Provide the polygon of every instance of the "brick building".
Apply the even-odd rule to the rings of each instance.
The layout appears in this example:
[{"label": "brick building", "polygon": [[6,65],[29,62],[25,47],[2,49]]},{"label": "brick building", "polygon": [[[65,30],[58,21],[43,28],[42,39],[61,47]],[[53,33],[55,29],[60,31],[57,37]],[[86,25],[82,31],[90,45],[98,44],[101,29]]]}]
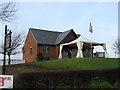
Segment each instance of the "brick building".
[{"label": "brick building", "polygon": [[23,48],[23,60],[27,61],[25,62],[30,62],[37,61],[37,55],[40,51],[44,57],[49,57],[51,59],[57,59],[59,56],[59,48],[60,44],[69,42],[74,40],[78,38],[78,36],[73,30],[73,29],[63,32],[51,31],[38,29],[30,28],[28,32],[28,34],[25,41]]}]

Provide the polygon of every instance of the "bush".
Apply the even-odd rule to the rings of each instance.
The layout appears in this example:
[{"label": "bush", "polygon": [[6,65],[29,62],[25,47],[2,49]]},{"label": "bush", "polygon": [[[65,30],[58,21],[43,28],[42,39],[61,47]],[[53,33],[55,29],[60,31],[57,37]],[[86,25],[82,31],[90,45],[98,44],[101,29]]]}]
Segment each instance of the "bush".
[{"label": "bush", "polygon": [[43,54],[39,52],[37,55],[37,58],[35,58],[39,61],[49,60],[49,57],[45,57],[42,55]]},{"label": "bush", "polygon": [[37,55],[37,59],[38,61],[42,61],[46,58],[44,57],[43,57],[42,53],[39,52]]},{"label": "bush", "polygon": [[[120,69],[118,68],[114,68],[116,69],[109,69],[93,70],[59,70],[39,72],[24,72],[19,74],[14,77],[17,77],[13,80],[15,80],[15,86],[13,87],[18,88],[49,88],[54,87],[52,88],[61,87],[72,88],[79,87],[77,88],[81,87],[85,87],[84,88],[88,87],[92,87],[97,88],[95,87],[106,88],[104,87],[108,88],[112,86],[110,85],[114,85],[116,81],[120,81],[120,77],[119,79],[120,73]],[[118,85],[117,83],[116,85]]]},{"label": "bush", "polygon": [[120,88],[120,80],[117,80],[114,84],[114,88]]},{"label": "bush", "polygon": [[99,78],[100,77],[97,77],[93,78],[93,79],[90,84],[90,87],[93,88],[112,88],[112,85],[107,81],[105,81]]}]

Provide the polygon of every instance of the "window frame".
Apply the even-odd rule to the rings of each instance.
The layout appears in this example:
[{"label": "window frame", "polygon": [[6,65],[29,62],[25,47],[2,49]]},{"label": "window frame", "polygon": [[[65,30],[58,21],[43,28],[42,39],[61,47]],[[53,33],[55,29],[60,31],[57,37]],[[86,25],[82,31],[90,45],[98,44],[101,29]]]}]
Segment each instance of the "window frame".
[{"label": "window frame", "polygon": [[32,55],[33,51],[32,45],[30,48],[30,55]]}]

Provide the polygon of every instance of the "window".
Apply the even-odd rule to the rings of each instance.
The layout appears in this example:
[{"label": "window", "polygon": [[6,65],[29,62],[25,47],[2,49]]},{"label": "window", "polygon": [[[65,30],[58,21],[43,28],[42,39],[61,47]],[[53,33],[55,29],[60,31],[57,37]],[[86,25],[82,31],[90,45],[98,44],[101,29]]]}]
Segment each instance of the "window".
[{"label": "window", "polygon": [[49,47],[46,45],[44,45],[44,54],[48,54],[49,52]]},{"label": "window", "polygon": [[30,48],[30,55],[32,55],[32,45]]}]

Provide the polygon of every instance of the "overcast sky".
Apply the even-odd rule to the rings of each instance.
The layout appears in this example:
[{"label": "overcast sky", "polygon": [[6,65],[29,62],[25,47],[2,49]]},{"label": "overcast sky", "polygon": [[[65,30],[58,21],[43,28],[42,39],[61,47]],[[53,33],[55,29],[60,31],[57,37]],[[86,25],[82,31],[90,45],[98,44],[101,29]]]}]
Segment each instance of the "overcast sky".
[{"label": "overcast sky", "polygon": [[[111,57],[115,57],[115,55],[112,48],[112,44],[113,44],[116,39],[117,41],[118,33],[118,3],[116,2],[17,2],[17,7],[18,11],[17,14],[17,18],[12,24],[8,24],[11,29],[13,29],[13,31],[20,31],[25,33],[23,34],[27,34],[29,28],[36,28],[48,30],[57,31],[65,31],[70,29],[74,29],[75,32],[81,34],[90,39],[97,42],[102,42],[107,44],[107,48],[109,56]],[[92,35],[89,31],[89,27],[91,21],[93,27],[93,31]],[[99,51],[103,51],[102,48],[98,47],[99,48],[95,48],[94,52]],[[20,58],[23,56],[21,55],[18,56],[13,58]],[[3,31],[0,32],[1,33],[3,33]]]}]

